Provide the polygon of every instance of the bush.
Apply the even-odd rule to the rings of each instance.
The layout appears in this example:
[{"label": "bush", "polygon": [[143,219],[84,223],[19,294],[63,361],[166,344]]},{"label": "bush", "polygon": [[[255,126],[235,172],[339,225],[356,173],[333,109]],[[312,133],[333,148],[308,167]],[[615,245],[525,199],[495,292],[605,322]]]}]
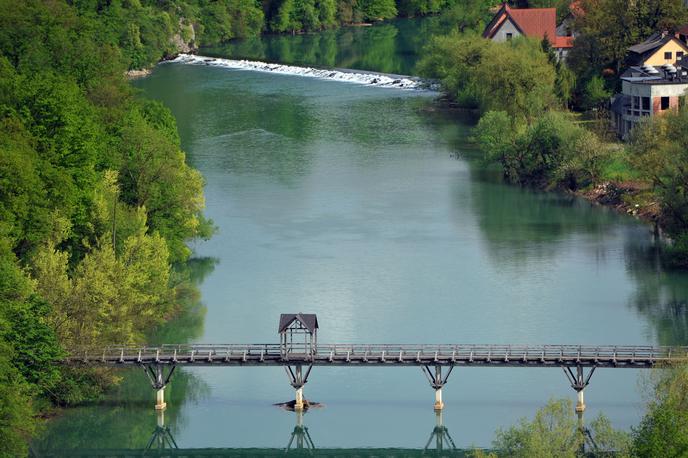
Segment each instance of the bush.
[{"label": "bush", "polygon": [[472,34],[462,35],[455,33],[447,36],[435,38],[427,48],[427,54],[418,65],[421,73],[429,77],[440,79],[445,93],[470,106],[476,105],[484,113],[488,111],[504,111],[514,118],[527,121],[534,119],[537,115],[559,104],[555,92],[555,69],[542,49],[538,41],[521,37],[505,43],[497,43]]}]

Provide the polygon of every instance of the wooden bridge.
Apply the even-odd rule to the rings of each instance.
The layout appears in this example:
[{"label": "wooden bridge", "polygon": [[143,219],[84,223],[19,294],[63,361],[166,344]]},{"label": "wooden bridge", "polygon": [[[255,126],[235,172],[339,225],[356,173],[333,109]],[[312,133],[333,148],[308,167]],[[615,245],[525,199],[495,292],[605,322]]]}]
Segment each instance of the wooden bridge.
[{"label": "wooden bridge", "polygon": [[164,390],[177,366],[283,366],[295,391],[294,409],[300,411],[309,406],[303,399],[303,389],[314,366],[339,366],[343,367],[376,366],[396,367],[413,366],[421,367],[435,393],[434,410],[443,410],[442,389],[454,367],[561,367],[573,388],[578,394],[577,411],[582,412],[585,408],[583,393],[597,367],[622,368],[650,368],[659,365],[671,365],[688,361],[688,347],[608,346],[542,345],[474,345],[350,344],[318,344],[319,323],[316,314],[293,313],[280,315],[278,330],[279,344],[166,345],[156,346],[109,346],[104,348],[75,350],[62,362],[75,365],[104,365],[117,367],[138,366],[143,368],[157,394],[156,410],[165,409]]},{"label": "wooden bridge", "polygon": [[288,366],[295,365],[318,366],[437,366],[540,367],[573,367],[650,368],[654,366],[688,362],[688,347],[616,346],[546,345],[489,345],[469,344],[457,345],[367,344],[343,344],[319,345],[313,348],[293,347],[285,352],[281,344],[271,344],[171,345],[167,344],[158,346],[110,346],[100,349],[74,351],[64,361],[71,364],[106,365],[118,366],[155,364],[189,366]]},{"label": "wooden bridge", "polygon": [[444,345],[380,344],[338,344],[282,343],[277,344],[168,345],[152,346],[110,346],[100,349],[74,351],[63,362],[74,365],[125,367],[136,366],[143,367],[158,395],[157,409],[165,407],[163,391],[176,367],[208,366],[212,367],[239,366],[283,366],[296,392],[295,409],[303,408],[303,388],[313,367],[331,366],[346,367],[395,367],[420,366],[435,391],[435,409],[443,409],[442,389],[454,367],[562,367],[572,387],[578,393],[577,412],[585,409],[583,391],[597,368],[649,368],[679,364],[688,362],[688,347],[613,346],[553,345],[488,345],[466,344]]}]

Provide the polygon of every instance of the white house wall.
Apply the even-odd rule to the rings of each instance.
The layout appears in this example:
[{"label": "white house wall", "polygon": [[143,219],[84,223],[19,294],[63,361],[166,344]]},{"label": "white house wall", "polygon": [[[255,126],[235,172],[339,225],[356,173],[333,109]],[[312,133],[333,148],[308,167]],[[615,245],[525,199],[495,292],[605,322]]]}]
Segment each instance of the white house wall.
[{"label": "white house wall", "polygon": [[499,28],[492,38],[493,41],[499,42],[503,42],[507,40],[507,34],[511,33],[513,38],[522,35],[511,20],[507,19]]}]

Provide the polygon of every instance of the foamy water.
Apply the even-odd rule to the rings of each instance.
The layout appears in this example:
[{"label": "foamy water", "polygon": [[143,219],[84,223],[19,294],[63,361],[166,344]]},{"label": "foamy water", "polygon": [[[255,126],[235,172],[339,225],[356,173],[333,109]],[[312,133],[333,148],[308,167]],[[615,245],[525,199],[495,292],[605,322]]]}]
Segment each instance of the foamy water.
[{"label": "foamy water", "polygon": [[277,64],[257,61],[225,59],[186,54],[180,54],[173,62],[194,65],[203,65],[226,68],[243,70],[265,72],[315,78],[380,87],[417,90],[435,90],[430,82],[418,78],[374,73],[350,72]]}]

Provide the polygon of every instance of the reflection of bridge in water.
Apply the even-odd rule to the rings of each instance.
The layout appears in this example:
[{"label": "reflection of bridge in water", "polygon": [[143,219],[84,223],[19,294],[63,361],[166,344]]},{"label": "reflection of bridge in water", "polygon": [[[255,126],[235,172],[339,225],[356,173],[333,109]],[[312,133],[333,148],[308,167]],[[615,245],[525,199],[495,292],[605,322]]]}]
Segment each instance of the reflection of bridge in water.
[{"label": "reflection of bridge in water", "polygon": [[[443,422],[443,412],[435,411],[435,426],[430,433],[429,438],[422,449],[398,448],[317,448],[304,421],[304,411],[295,411],[295,426],[288,438],[286,448],[180,448],[170,428],[166,425],[164,411],[158,411],[156,427],[144,449],[92,449],[31,451],[30,456],[36,458],[79,457],[106,457],[117,458],[140,457],[236,457],[260,456],[264,457],[289,455],[299,456],[374,457],[420,457],[424,456],[447,457],[461,457],[470,456],[477,449],[473,448],[462,449],[457,448],[447,428]],[[583,413],[578,414],[578,431],[585,436],[581,451],[582,455],[597,451],[597,445],[589,430],[584,425]]]},{"label": "reflection of bridge in water", "polygon": [[170,428],[165,423],[164,411],[160,410],[157,414],[157,423],[147,444],[141,449],[98,449],[31,451],[30,456],[35,458],[80,457],[102,457],[123,458],[144,456],[157,457],[203,457],[212,456],[216,457],[233,456],[282,456],[286,454],[300,456],[332,456],[379,457],[420,456],[460,457],[467,456],[472,449],[457,449],[443,422],[443,415],[441,411],[435,411],[436,423],[424,448],[420,449],[385,448],[317,448],[304,421],[304,411],[295,411],[295,425],[289,437],[285,448],[180,448],[177,443]]}]

